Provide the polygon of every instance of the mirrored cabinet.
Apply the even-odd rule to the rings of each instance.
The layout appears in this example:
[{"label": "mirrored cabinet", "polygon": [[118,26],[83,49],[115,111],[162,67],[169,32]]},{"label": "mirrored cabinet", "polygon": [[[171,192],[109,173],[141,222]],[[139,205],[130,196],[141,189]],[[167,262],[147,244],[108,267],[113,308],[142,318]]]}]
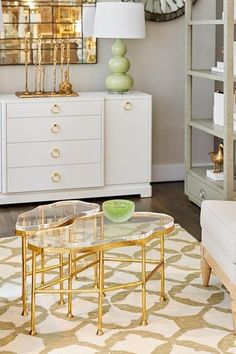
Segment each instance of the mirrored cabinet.
[{"label": "mirrored cabinet", "polygon": [[37,52],[37,41],[40,36],[42,39],[42,63],[50,65],[53,61],[53,47],[52,43],[55,38],[58,43],[58,56],[60,56],[60,46],[63,40],[70,40],[70,64],[85,63],[96,63],[96,40],[92,35],[92,21],[95,8],[95,0],[87,1],[83,2],[75,0],[69,1],[48,0],[14,1],[2,1],[3,8],[4,32],[1,36],[0,41],[0,65],[13,65],[24,64],[25,60],[25,37],[30,35],[30,64],[35,64],[37,59],[36,50]]}]

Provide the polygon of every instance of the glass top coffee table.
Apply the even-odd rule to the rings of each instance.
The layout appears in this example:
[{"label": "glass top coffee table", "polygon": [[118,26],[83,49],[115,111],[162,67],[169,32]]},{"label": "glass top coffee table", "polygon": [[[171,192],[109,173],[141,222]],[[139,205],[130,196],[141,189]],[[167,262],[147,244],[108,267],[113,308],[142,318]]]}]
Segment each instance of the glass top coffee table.
[{"label": "glass top coffee table", "polygon": [[[37,232],[32,236],[28,238],[28,247],[32,252],[32,283],[31,306],[31,335],[36,335],[35,322],[35,298],[38,293],[68,293],[68,309],[67,318],[73,317],[72,312],[72,294],[87,292],[98,292],[98,327],[97,334],[102,336],[102,307],[104,294],[109,291],[141,285],[142,289],[142,325],[147,325],[146,296],[146,283],[154,274],[158,270],[161,275],[160,298],[163,302],[165,298],[164,251],[164,237],[174,230],[174,220],[170,215],[155,213],[135,212],[128,221],[120,223],[110,222],[104,215],[102,211],[93,215],[83,216],[67,226],[44,230]],[[104,261],[135,262],[141,263],[140,272],[140,280],[133,282],[111,286],[104,286]],[[50,267],[36,268],[36,255],[43,252],[45,254],[63,254],[64,257],[59,266],[63,271],[60,272],[58,279],[41,285],[36,285],[36,274],[47,272]],[[90,267],[94,267],[94,286],[90,288],[77,289],[73,287],[73,281],[74,277]],[[104,256],[106,251],[120,247],[129,247],[131,246],[140,246],[141,252],[141,258],[123,258],[108,256]],[[146,258],[146,247],[149,242],[158,238],[160,239],[160,260]],[[147,274],[145,266],[149,263],[154,265],[153,270]],[[79,262],[84,255],[88,256],[88,263],[80,265]],[[55,284],[60,284],[60,289],[51,288]],[[66,281],[67,287],[62,286]]]},{"label": "glass top coffee table", "polygon": [[[76,218],[86,215],[90,215],[96,213],[100,210],[100,206],[98,204],[85,202],[78,200],[68,200],[66,201],[61,201],[39,206],[18,216],[15,228],[16,235],[21,236],[22,246],[22,316],[26,316],[28,314],[26,300],[27,294],[26,277],[32,273],[26,271],[26,265],[27,261],[26,252],[26,241],[29,236],[40,230],[57,227],[71,223]],[[41,263],[44,264],[44,254],[41,252]],[[42,272],[41,277],[41,283],[44,284],[44,277]]]}]

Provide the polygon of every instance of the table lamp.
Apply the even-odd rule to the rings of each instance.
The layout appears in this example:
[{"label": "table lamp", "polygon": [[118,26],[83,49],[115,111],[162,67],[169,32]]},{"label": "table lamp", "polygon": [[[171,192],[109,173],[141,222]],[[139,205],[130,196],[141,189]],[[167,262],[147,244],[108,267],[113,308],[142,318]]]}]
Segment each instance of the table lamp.
[{"label": "table lamp", "polygon": [[94,29],[94,36],[98,38],[115,38],[115,41],[112,47],[113,58],[109,62],[109,68],[112,73],[106,78],[105,83],[109,92],[116,93],[123,93],[130,90],[133,85],[133,80],[130,75],[126,74],[130,67],[130,62],[125,56],[127,49],[123,39],[145,38],[145,26],[144,7],[143,3],[125,2],[99,2],[96,6]]}]

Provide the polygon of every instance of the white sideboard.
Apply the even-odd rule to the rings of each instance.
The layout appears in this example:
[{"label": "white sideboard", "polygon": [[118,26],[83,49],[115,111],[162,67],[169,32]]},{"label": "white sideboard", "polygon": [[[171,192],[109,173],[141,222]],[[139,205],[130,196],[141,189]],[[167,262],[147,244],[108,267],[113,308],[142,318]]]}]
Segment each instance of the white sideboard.
[{"label": "white sideboard", "polygon": [[145,93],[137,92],[121,95],[113,95],[102,92],[81,93],[79,97],[62,98],[20,99],[13,95],[0,95],[1,111],[1,134],[0,157],[1,161],[0,186],[0,204],[79,198],[84,198],[139,194],[143,197],[151,197],[151,96]]}]

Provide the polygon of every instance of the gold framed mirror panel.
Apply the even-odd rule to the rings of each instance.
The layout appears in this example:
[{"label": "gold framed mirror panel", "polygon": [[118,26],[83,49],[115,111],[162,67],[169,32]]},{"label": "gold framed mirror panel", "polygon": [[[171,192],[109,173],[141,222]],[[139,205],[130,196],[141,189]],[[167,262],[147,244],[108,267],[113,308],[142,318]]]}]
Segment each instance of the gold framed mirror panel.
[{"label": "gold framed mirror panel", "polygon": [[97,53],[96,38],[92,37],[92,33],[84,33],[84,28],[90,26],[84,22],[89,21],[88,16],[83,16],[91,11],[92,14],[95,9],[96,1],[92,0],[83,2],[75,0],[69,1],[48,0],[8,1],[2,1],[3,9],[4,31],[1,35],[0,40],[0,65],[23,65],[25,62],[25,37],[30,35],[30,47],[29,64],[37,64],[37,41],[40,36],[42,39],[42,64],[53,64],[53,57],[52,42],[54,38],[58,43],[58,59],[60,56],[60,44],[65,40],[70,40],[70,64],[79,64],[84,63],[89,64],[93,64],[97,62]]}]

